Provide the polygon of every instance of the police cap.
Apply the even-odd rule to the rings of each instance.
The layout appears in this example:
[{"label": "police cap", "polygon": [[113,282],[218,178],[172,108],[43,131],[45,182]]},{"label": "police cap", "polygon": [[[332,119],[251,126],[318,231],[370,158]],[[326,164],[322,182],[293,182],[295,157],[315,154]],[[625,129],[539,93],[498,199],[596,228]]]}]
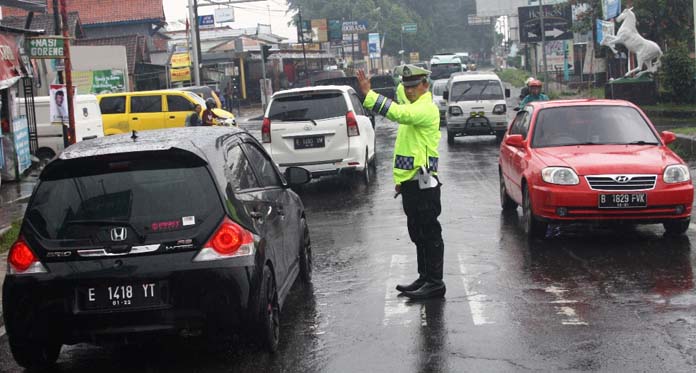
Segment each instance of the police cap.
[{"label": "police cap", "polygon": [[409,64],[405,65],[399,66],[395,69],[395,73],[402,76],[402,84],[406,87],[410,87],[418,85],[418,84],[429,76],[431,72],[428,70],[412,65]]}]

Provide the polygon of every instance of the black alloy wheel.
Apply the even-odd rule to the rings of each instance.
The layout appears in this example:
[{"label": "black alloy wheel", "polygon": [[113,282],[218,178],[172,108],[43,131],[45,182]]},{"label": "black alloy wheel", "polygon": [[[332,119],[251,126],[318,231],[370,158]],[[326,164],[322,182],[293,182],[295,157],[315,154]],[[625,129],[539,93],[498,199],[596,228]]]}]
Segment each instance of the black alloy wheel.
[{"label": "black alloy wheel", "polygon": [[525,185],[523,188],[523,223],[524,231],[528,238],[528,239],[543,238],[546,233],[547,224],[540,221],[534,216],[532,209],[532,205],[527,186]]},{"label": "black alloy wheel", "polygon": [[502,173],[499,170],[500,193],[501,206],[504,211],[512,211],[517,208],[517,204],[509,195],[507,191]]},{"label": "black alloy wheel", "polygon": [[301,228],[302,236],[299,256],[300,260],[300,278],[304,284],[310,284],[312,279],[312,252],[310,235],[308,227],[305,218],[301,218]]},{"label": "black alloy wheel", "polygon": [[259,336],[260,343],[268,352],[272,353],[276,352],[278,347],[280,334],[280,325],[279,320],[280,314],[280,310],[275,280],[270,267],[268,265],[264,266],[260,298],[260,303]]}]

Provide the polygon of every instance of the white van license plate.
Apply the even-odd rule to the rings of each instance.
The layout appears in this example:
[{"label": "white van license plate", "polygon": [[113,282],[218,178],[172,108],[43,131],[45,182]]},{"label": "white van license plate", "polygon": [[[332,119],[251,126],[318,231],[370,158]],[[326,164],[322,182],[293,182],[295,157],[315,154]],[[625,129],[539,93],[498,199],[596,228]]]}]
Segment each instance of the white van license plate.
[{"label": "white van license plate", "polygon": [[300,137],[294,138],[294,149],[321,148],[325,147],[325,140],[324,136],[313,136],[311,137]]}]

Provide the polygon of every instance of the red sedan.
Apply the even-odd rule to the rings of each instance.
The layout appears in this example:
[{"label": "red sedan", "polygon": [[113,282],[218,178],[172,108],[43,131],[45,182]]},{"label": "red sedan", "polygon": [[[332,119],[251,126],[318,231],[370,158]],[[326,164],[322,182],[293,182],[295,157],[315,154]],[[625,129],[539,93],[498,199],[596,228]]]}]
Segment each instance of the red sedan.
[{"label": "red sedan", "polygon": [[509,127],[501,146],[499,161],[501,205],[504,210],[514,210],[519,204],[523,209],[523,224],[528,237],[544,237],[549,223],[621,221],[638,224],[662,223],[667,233],[677,235],[682,234],[689,228],[694,192],[689,170],[684,161],[666,146],[677,138],[672,132],[658,133],[644,113],[630,102],[610,100],[570,100],[532,103],[519,112]]}]

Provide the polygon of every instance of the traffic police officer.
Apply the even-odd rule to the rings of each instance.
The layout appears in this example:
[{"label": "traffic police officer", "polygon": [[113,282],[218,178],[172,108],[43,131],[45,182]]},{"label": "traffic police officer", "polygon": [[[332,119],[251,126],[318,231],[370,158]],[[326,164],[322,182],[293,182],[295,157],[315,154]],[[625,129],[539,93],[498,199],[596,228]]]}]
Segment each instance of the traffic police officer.
[{"label": "traffic police officer", "polygon": [[411,65],[404,65],[399,68],[406,102],[400,97],[397,103],[371,90],[370,82],[362,71],[357,72],[361,91],[365,96],[364,107],[386,117],[399,124],[394,152],[393,175],[397,193],[402,195],[403,208],[407,216],[408,229],[411,240],[416,244],[419,278],[409,285],[397,285],[397,290],[412,299],[420,299],[444,296],[446,289],[443,280],[443,263],[444,245],[441,233],[441,226],[437,219],[441,212],[440,191],[440,183],[436,176],[439,158],[438,147],[441,135],[439,129],[439,110],[433,102],[429,87],[428,78],[430,71]]}]

